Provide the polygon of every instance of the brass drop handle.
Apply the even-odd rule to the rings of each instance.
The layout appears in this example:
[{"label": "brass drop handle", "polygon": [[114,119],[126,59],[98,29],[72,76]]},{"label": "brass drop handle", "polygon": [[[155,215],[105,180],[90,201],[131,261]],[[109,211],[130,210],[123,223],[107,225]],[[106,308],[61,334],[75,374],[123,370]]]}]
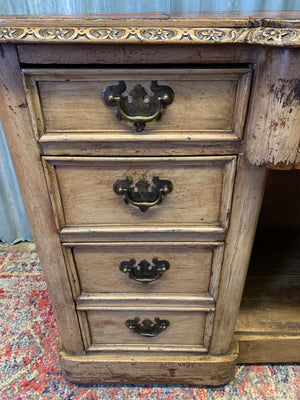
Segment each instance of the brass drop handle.
[{"label": "brass drop handle", "polygon": [[141,177],[133,187],[133,180],[131,176],[125,176],[127,178],[115,181],[113,185],[113,189],[115,193],[121,195],[125,195],[124,200],[126,204],[131,204],[139,208],[143,212],[147,211],[149,208],[159,204],[163,201],[164,196],[173,191],[173,185],[171,181],[159,179],[159,176],[153,176],[152,180],[153,184],[150,190],[150,183],[145,179]]},{"label": "brass drop handle", "polygon": [[108,106],[118,106],[117,118],[121,119],[124,118],[134,123],[137,132],[143,131],[147,122],[149,122],[155,119],[159,119],[161,115],[162,107],[166,106],[172,103],[174,98],[174,92],[169,86],[163,85],[158,85],[156,81],[151,81],[150,88],[152,92],[152,96],[148,96],[146,91],[142,85],[138,84],[129,92],[131,99],[130,101],[127,96],[122,96],[122,93],[125,92],[127,87],[124,81],[119,81],[118,85],[114,85],[106,87],[103,92],[104,103]]},{"label": "brass drop handle", "polygon": [[167,320],[160,320],[159,318],[155,318],[155,322],[153,322],[149,319],[145,319],[141,322],[140,323],[140,318],[137,317],[133,319],[126,320],[125,325],[126,327],[141,336],[152,337],[154,337],[158,335],[166,329],[170,324],[171,323]]},{"label": "brass drop handle", "polygon": [[136,266],[136,259],[131,259],[127,261],[122,261],[119,268],[122,272],[129,274],[129,278],[139,282],[146,283],[152,282],[160,278],[164,272],[170,268],[169,262],[165,260],[159,260],[155,256],[152,261],[152,265],[145,259],[141,260]]}]

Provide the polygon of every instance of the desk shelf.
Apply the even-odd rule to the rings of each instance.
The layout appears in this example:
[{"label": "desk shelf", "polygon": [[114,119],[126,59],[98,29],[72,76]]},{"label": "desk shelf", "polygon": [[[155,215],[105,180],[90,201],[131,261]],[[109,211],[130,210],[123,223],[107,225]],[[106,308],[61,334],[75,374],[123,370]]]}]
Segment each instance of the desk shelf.
[{"label": "desk shelf", "polygon": [[275,362],[299,362],[300,345],[300,231],[291,232],[279,231],[270,232],[266,231],[257,233],[239,314],[236,326],[236,335],[239,341],[239,355],[238,362],[248,363]]}]

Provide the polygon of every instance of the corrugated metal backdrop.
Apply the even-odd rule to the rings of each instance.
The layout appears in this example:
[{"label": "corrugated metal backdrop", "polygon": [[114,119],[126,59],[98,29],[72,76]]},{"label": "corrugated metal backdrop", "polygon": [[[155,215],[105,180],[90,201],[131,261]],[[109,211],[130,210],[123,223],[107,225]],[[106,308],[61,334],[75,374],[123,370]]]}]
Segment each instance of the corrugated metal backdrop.
[{"label": "corrugated metal backdrop", "polygon": [[[0,0],[0,15],[17,14],[35,14],[56,13],[67,14],[90,13],[127,13],[168,12],[227,11],[288,10],[300,10],[300,0],[208,0],[204,1],[194,0],[94,0],[50,0],[46,1],[40,0]],[[0,241],[7,243],[14,243],[23,240],[33,241],[19,189],[12,164],[1,127],[0,125]]]},{"label": "corrugated metal backdrop", "polygon": [[274,10],[296,10],[300,5],[300,0],[50,0],[46,1],[42,0],[0,0],[0,14],[23,14],[46,13],[61,13],[65,14],[76,13],[127,13],[150,12],[166,12],[213,11],[241,11]]}]

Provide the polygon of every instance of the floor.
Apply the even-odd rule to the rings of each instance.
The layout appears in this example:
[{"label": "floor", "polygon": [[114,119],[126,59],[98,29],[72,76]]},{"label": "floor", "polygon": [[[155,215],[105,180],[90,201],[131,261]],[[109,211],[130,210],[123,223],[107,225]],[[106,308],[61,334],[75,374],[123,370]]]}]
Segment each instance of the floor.
[{"label": "floor", "polygon": [[21,242],[14,244],[12,244],[8,245],[0,241],[0,250],[35,250],[36,248],[35,244],[30,242]]},{"label": "floor", "polygon": [[215,387],[176,385],[78,385],[66,381],[61,375],[57,354],[58,333],[54,316],[46,285],[44,281],[38,257],[33,243],[20,243],[8,246],[0,242],[0,400],[38,400],[63,399],[94,400],[98,399],[109,400],[113,399],[120,400],[136,399],[143,400],[189,400],[193,399],[214,400],[220,399],[237,400],[264,400],[293,400],[300,399],[300,369],[296,364],[238,365],[235,372],[235,379],[226,385]]}]

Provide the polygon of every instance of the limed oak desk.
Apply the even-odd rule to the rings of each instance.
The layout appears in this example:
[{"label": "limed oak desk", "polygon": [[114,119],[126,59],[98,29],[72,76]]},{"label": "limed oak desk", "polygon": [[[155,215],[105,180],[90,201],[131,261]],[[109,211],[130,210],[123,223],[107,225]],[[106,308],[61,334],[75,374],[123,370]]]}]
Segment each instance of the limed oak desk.
[{"label": "limed oak desk", "polygon": [[[0,74],[1,118],[56,316],[61,338],[59,353],[63,374],[69,380],[83,383],[102,382],[149,383],[222,384],[233,378],[235,362],[297,361],[299,346],[299,324],[277,328],[269,321],[269,330],[260,332],[252,325],[254,309],[247,306],[247,298],[240,306],[268,169],[292,170],[299,165],[299,77],[300,13],[275,14],[155,15],[56,17],[3,17],[0,21]],[[267,320],[272,303],[270,297],[260,311],[261,321]],[[263,290],[267,283],[255,285],[256,290]],[[251,288],[244,293],[251,297]],[[297,317],[297,308],[290,310]]]}]

